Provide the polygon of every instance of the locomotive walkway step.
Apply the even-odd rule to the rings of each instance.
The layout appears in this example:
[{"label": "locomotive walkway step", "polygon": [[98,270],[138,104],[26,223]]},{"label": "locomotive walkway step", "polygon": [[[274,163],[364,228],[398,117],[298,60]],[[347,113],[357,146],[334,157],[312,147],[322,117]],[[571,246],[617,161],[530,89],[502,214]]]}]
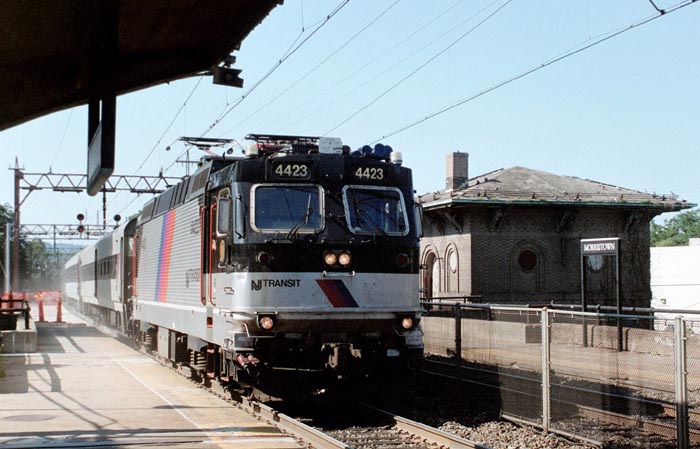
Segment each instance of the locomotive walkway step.
[{"label": "locomotive walkway step", "polygon": [[55,447],[124,447],[128,446],[210,448],[300,448],[295,440],[269,425],[194,386],[189,382],[133,348],[103,334],[65,312],[63,324],[46,323],[38,326],[37,354],[0,354],[0,445],[4,448]]}]

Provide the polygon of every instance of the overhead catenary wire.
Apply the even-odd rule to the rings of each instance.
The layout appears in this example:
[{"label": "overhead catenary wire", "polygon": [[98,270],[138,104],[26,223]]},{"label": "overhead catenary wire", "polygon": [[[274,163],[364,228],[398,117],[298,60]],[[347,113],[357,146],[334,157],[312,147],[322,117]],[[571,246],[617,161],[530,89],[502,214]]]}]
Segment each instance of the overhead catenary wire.
[{"label": "overhead catenary wire", "polygon": [[71,121],[74,110],[74,108],[72,108],[67,119],[65,126],[55,152],[49,164],[50,169],[52,167],[61,149]]},{"label": "overhead catenary wire", "polygon": [[294,54],[333,18],[339,12],[348,4],[350,0],[342,0],[326,17],[322,22],[313,29],[307,37],[302,40],[299,44],[290,51],[288,50],[271,68],[262,78],[257,81],[235,102],[230,106],[200,134],[200,137],[204,137],[210,132],[231,112],[239,105],[282,65],[286,61]]},{"label": "overhead catenary wire", "polygon": [[[139,173],[161,143],[162,140],[169,131],[192,97],[204,78],[204,75],[201,75],[187,96],[183,103],[176,112],[171,120],[156,142],[152,147],[146,156],[134,172],[134,174]],[[113,204],[114,201],[117,200],[122,192],[117,192],[107,203],[108,206]],[[178,139],[170,143],[167,147],[171,147]]]},{"label": "overhead catenary wire", "polygon": [[136,174],[140,171],[151,156],[158,147],[167,133],[171,128],[177,119],[180,114],[184,109],[191,98],[197,89],[204,77],[204,75],[201,75],[198,80],[196,84],[195,84],[183,103],[177,111],[165,129],[144,159],[134,173]]},{"label": "overhead catenary wire", "polygon": [[[138,173],[160,144],[167,133],[175,122],[180,113],[182,112],[204,77],[204,75],[202,75],[172,119],[160,137],[151,149],[146,157],[139,166],[135,172]],[[302,28],[300,33],[290,45],[283,55],[280,60],[288,58],[292,53],[296,51],[299,47],[293,49],[294,45],[301,37],[305,30],[303,16],[303,6],[302,8]],[[326,18],[321,20],[312,26],[316,26],[321,24],[312,34],[316,32],[325,22],[329,20],[331,16],[336,14],[349,0],[344,0],[344,2],[334,9]],[[172,167],[175,163],[185,152],[183,152],[175,158],[175,162],[171,163],[166,170],[160,173],[163,174]],[[215,121],[218,122],[227,113],[225,108],[219,115]],[[172,146],[179,139],[176,139],[168,145],[168,147]],[[258,84],[263,80],[259,80],[257,84]],[[228,101],[226,105],[228,107]]]},{"label": "overhead catenary wire", "polygon": [[397,5],[402,0],[396,0],[372,20],[353,35],[337,48],[330,53],[318,63],[300,77],[283,89],[274,97],[266,103],[261,106],[238,123],[233,127],[224,132],[223,135],[227,134],[248,120],[273,103],[300,83],[348,45],[365,31],[377,22],[382,17]]},{"label": "overhead catenary wire", "polygon": [[475,30],[488,21],[514,0],[508,0],[475,25],[449,44],[448,46],[431,57],[407,75],[395,83],[372,100],[360,108],[335,126],[323,134],[325,136],[332,132],[344,124],[375,103],[409,79],[451,48],[453,46],[465,38]]},{"label": "overhead catenary wire", "polygon": [[474,100],[484,95],[547,67],[584,51],[598,45],[615,37],[677,11],[690,5],[697,2],[699,0],[686,0],[664,10],[664,13],[659,13],[641,20],[630,25],[602,35],[594,41],[561,54],[527,70],[498,83],[484,90],[443,107],[415,121],[375,139],[368,143],[373,144],[392,136],[396,135],[464,104]]},{"label": "overhead catenary wire", "polygon": [[[376,56],[360,67],[354,70],[348,75],[339,80],[318,94],[297,105],[295,109],[299,110],[320,98],[330,91],[351,78],[364,71],[368,66],[397,48],[421,31],[442,17],[459,4],[463,0],[458,0],[431,20],[417,29],[409,31],[408,35],[392,47]],[[400,24],[382,37],[378,39],[378,42],[382,42],[390,36],[392,36],[399,30],[405,28],[406,24],[414,18]],[[283,114],[266,123],[262,128],[267,129],[289,115]],[[227,130],[226,133],[231,132],[252,117],[252,113],[251,115],[242,120],[235,126]],[[426,10],[432,7],[433,3],[427,5],[425,9],[421,10],[416,16],[422,15]],[[317,112],[318,109],[307,116],[295,120],[291,125]],[[323,105],[322,109],[339,100],[339,98],[329,103]],[[346,67],[346,63],[337,68],[331,73],[335,73],[341,68]],[[356,61],[359,54],[350,58],[350,61]],[[378,77],[387,72],[387,70],[376,76]],[[407,57],[400,62],[406,61]]]},{"label": "overhead catenary wire", "polygon": [[[229,107],[228,102],[225,108],[208,128],[200,137],[204,136],[209,132],[229,113],[239,104],[268,77],[285,61],[290,57],[351,0],[343,0],[323,19],[310,26],[316,28],[300,43],[296,47],[294,46],[299,40],[305,31],[303,20],[303,8],[302,11],[302,31],[292,43],[273,68],[270,69],[265,76],[256,82],[239,100]],[[181,107],[173,118],[168,126],[139,167],[136,172],[140,170],[153,153],[186,105],[189,99],[203,77],[202,76],[195,87]],[[183,150],[168,167],[161,171],[161,175],[165,175],[188,150]],[[136,196],[123,207],[119,212],[121,214],[133,204],[140,196]],[[179,139],[175,139],[168,147],[172,146]]]},{"label": "overhead catenary wire", "polygon": [[[430,41],[392,65],[383,70],[378,74],[356,86],[349,91],[333,100],[324,102],[322,106],[286,125],[290,127],[331,106],[341,100],[348,97],[367,85],[388,73],[408,60],[411,60],[417,54],[429,47],[455,30],[467,23],[500,0],[495,0],[490,3],[459,23]],[[392,51],[405,42],[416,33],[413,33],[392,47],[379,55],[349,75],[321,93],[298,107],[301,108],[315,100],[355,75],[362,72],[365,68]],[[457,4],[454,4],[437,17],[427,23],[416,32],[421,30],[428,26],[451,10]]]}]

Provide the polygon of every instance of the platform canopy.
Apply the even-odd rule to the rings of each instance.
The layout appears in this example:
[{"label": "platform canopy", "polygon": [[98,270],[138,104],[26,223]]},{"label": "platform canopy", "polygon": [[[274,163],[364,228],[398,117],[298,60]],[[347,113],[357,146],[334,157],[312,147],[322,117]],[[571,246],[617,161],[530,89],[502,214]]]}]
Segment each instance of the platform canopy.
[{"label": "platform canopy", "polygon": [[281,0],[220,0],[212,1],[190,0],[29,0],[25,1],[3,1],[0,5],[0,131],[46,114],[86,103],[90,97],[101,97],[107,90],[117,95],[206,71],[226,58]]}]

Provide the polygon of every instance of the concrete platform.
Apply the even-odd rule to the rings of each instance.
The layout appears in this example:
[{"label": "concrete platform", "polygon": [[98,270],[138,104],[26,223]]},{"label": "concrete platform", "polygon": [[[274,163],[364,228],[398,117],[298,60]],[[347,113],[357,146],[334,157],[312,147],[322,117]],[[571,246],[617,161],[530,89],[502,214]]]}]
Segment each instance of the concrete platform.
[{"label": "concrete platform", "polygon": [[0,353],[4,354],[21,353],[29,353],[36,352],[37,342],[37,331],[35,323],[31,317],[29,320],[29,329],[25,329],[25,322],[23,318],[18,317],[15,330],[6,330],[0,331]]},{"label": "concrete platform", "polygon": [[137,351],[66,314],[66,324],[38,324],[37,354],[3,354],[0,359],[0,447],[17,449],[39,447],[65,448],[72,447],[110,448],[147,446],[151,448],[172,447],[205,448],[297,448],[302,447],[292,438],[232,405],[198,388],[190,382]]}]

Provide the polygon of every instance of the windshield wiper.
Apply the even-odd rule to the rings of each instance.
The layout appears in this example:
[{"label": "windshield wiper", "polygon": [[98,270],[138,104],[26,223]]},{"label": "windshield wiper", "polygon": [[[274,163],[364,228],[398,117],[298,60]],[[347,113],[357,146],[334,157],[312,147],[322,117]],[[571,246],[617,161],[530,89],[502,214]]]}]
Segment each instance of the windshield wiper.
[{"label": "windshield wiper", "polygon": [[[360,201],[360,203],[369,208],[377,212],[382,215],[382,217],[388,220],[399,229],[402,227],[398,219],[394,217],[384,210],[373,205],[371,201],[367,200],[365,201]],[[366,209],[362,209],[367,215],[371,215]]]},{"label": "windshield wiper", "polygon": [[354,205],[355,210],[354,211],[360,225],[362,224],[362,217],[364,216],[366,220],[373,226],[378,233],[385,237],[388,237],[388,235],[384,229],[376,222],[369,212],[362,208],[358,208],[356,202]]},{"label": "windshield wiper", "polygon": [[304,225],[308,225],[309,219],[313,213],[313,209],[311,206],[312,195],[309,193],[307,204],[307,208],[305,214],[301,218],[290,230],[286,236],[286,239],[292,241],[296,239],[298,234],[299,229]]}]

